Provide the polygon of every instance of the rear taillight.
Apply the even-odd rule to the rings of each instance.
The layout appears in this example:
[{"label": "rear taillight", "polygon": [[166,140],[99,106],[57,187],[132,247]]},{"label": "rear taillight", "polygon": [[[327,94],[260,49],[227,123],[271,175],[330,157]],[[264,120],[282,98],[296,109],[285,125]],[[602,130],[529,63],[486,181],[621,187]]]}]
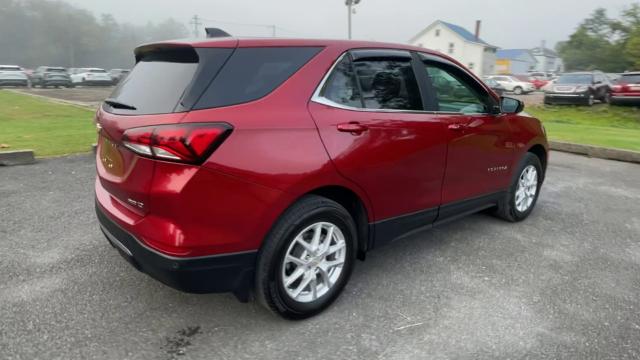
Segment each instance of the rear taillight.
[{"label": "rear taillight", "polygon": [[224,123],[195,123],[191,124],[163,125],[134,128],[125,131],[123,135],[123,145],[132,151],[143,156],[165,160],[195,164],[199,164],[208,158],[211,154],[227,137],[233,129],[231,125]]},{"label": "rear taillight", "polygon": [[622,91],[623,87],[622,85],[615,85],[611,87],[614,92],[618,92]]}]

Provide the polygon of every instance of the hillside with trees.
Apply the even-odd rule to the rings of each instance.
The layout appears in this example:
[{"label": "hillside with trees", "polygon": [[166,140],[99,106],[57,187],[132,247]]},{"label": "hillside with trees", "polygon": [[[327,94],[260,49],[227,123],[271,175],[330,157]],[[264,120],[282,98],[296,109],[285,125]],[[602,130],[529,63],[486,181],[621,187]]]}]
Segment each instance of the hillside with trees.
[{"label": "hillside with trees", "polygon": [[557,45],[557,50],[564,60],[567,70],[592,70],[596,69],[608,72],[621,72],[629,70],[640,70],[640,4],[635,3],[623,11],[618,18],[611,18],[605,9],[601,8],[594,11],[588,19],[584,20],[566,42],[562,42]]},{"label": "hillside with trees", "polygon": [[0,0],[0,64],[16,64],[25,67],[35,67],[41,65],[76,67],[96,66],[106,68],[132,67],[134,61],[133,50],[137,45],[153,41],[184,37],[189,34],[183,23],[170,19],[157,23],[148,23],[144,26],[117,22],[113,16],[106,14],[96,17],[93,13],[60,1],[36,0]]}]

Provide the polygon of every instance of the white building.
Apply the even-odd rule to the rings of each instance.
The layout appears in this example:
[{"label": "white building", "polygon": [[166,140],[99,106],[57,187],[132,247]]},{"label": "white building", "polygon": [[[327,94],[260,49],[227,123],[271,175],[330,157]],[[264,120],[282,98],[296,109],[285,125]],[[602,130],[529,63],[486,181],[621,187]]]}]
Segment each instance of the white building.
[{"label": "white building", "polygon": [[564,72],[564,63],[562,59],[556,52],[552,50],[545,47],[545,43],[543,41],[542,46],[531,49],[532,55],[536,58],[537,62],[536,66],[535,71],[542,72],[549,72],[560,73]]},{"label": "white building", "polygon": [[422,47],[441,52],[450,56],[460,62],[471,70],[477,75],[481,76],[495,74],[496,55],[497,47],[489,44],[482,40],[479,36],[480,22],[476,23],[476,33],[474,34],[460,26],[438,20],[420,32],[408,42],[412,45]]}]

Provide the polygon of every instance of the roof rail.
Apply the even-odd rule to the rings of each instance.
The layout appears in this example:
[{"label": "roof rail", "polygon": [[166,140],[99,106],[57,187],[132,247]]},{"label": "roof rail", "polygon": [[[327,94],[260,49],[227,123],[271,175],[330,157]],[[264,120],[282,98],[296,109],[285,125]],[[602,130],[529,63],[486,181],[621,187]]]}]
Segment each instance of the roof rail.
[{"label": "roof rail", "polygon": [[229,37],[231,37],[232,36],[228,33],[218,28],[205,28],[207,38]]}]

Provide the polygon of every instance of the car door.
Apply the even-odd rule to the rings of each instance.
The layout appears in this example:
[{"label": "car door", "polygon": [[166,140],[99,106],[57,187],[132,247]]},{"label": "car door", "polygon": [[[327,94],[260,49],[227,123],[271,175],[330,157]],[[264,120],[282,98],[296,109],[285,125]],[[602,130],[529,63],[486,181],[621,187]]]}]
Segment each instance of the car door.
[{"label": "car door", "polygon": [[[446,124],[448,141],[447,162],[442,191],[442,205],[477,200],[506,189],[509,185],[514,158],[514,143],[510,136],[509,115],[500,114],[498,99],[494,98],[478,80],[458,65],[433,55],[421,54],[422,70],[433,85],[436,96],[439,122]],[[447,216],[446,211],[441,211],[440,217]]]},{"label": "car door", "polygon": [[431,225],[437,214],[444,172],[447,142],[446,131],[439,117],[425,111],[424,101],[420,88],[424,83],[419,83],[415,76],[416,69],[409,51],[372,49],[352,51],[343,55],[325,79],[310,102],[309,109],[316,123],[323,142],[338,172],[361,187],[368,196],[373,208],[375,241],[377,245],[386,240],[391,240],[413,229]]}]

